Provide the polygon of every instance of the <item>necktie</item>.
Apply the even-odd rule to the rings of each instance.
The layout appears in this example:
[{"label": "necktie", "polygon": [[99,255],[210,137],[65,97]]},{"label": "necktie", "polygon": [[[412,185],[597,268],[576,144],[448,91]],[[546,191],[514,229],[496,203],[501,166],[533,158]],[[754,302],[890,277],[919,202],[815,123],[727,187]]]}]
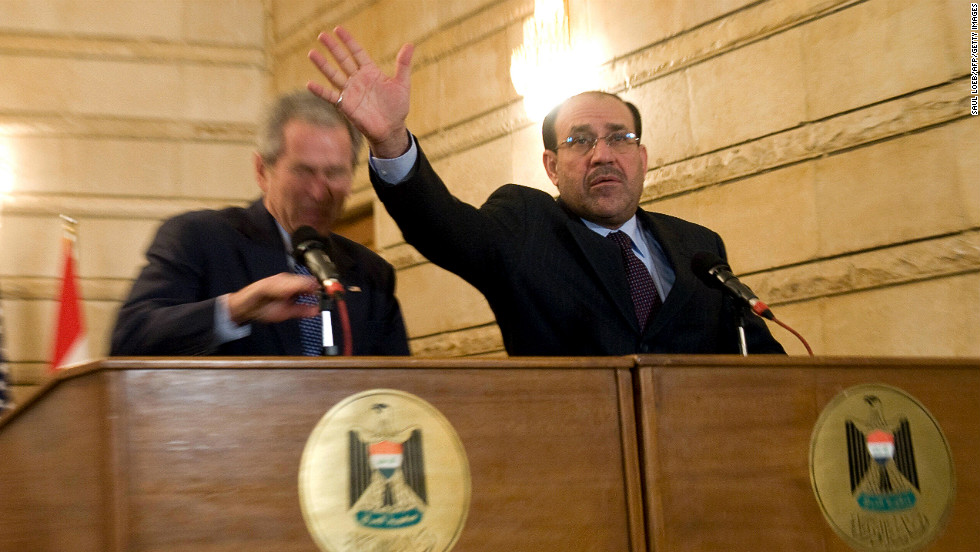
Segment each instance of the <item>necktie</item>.
[{"label": "necktie", "polygon": [[[299,322],[304,356],[321,356],[323,348],[322,321],[319,315],[307,318],[301,318]],[[300,304],[313,305],[318,305],[319,301],[318,296],[313,294],[305,294],[298,297],[296,302]],[[301,265],[296,265],[295,272],[302,275],[310,276],[311,274],[307,268]]]},{"label": "necktie", "polygon": [[626,267],[628,281],[637,318],[641,328],[644,328],[649,318],[656,314],[662,304],[661,300],[649,271],[632,250],[633,243],[629,236],[622,231],[610,232],[607,237],[618,244],[621,249]]}]

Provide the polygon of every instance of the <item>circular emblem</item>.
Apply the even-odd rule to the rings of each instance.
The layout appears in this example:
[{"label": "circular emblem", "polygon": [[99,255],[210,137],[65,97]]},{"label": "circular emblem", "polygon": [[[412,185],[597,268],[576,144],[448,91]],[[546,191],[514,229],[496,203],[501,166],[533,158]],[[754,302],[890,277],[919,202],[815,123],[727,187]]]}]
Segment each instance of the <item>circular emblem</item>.
[{"label": "circular emblem", "polygon": [[819,417],[811,438],[810,459],[811,481],[815,495],[825,517],[837,534],[856,550],[882,552],[908,552],[922,549],[937,537],[947,521],[954,494],[954,477],[952,460],[948,444],[937,422],[917,400],[897,388],[876,384],[867,384],[848,388],[834,397]]},{"label": "circular emblem", "polygon": [[439,411],[419,397],[398,390],[378,389],[359,393],[343,400],[328,411],[314,429],[305,446],[299,468],[299,494],[304,520],[317,545],[324,552],[369,551],[449,551],[458,539],[467,516],[470,500],[470,475],[465,451],[454,429]]}]

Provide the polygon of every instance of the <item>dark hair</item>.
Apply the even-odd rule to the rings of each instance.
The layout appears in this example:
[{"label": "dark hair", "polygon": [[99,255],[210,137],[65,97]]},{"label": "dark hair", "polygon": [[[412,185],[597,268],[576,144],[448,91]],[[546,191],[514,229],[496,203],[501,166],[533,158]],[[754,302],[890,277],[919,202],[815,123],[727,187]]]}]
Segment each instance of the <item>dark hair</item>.
[{"label": "dark hair", "polygon": [[556,151],[558,145],[555,125],[558,114],[568,101],[574,98],[585,95],[597,95],[611,97],[623,103],[629,110],[632,116],[634,125],[634,131],[639,139],[642,135],[642,126],[641,117],[638,108],[632,103],[621,98],[617,95],[611,93],[600,91],[587,91],[568,98],[553,108],[545,117],[542,124],[542,137],[545,150]]},{"label": "dark hair", "polygon": [[297,90],[277,97],[266,113],[263,123],[259,130],[257,140],[257,150],[264,163],[268,165],[274,164],[283,151],[284,145],[283,129],[290,120],[299,120],[316,125],[327,127],[341,127],[346,128],[351,139],[352,151],[352,166],[356,166],[363,139],[361,134],[334,105],[306,90]]}]

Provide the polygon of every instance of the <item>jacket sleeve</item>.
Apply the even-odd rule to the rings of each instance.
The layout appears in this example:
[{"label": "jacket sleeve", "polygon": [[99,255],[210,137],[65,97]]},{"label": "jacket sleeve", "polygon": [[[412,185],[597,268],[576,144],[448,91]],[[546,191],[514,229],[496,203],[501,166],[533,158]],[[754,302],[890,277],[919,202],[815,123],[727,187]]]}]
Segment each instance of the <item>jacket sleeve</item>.
[{"label": "jacket sleeve", "polygon": [[493,266],[495,253],[494,234],[494,222],[477,208],[454,197],[431,166],[419,146],[417,161],[409,178],[395,185],[384,183],[372,169],[371,179],[379,198],[400,229],[404,239],[428,259],[437,265],[458,275],[475,285],[489,268]]},{"label": "jacket sleeve", "polygon": [[203,235],[204,229],[195,230],[195,224],[186,217],[177,217],[166,222],[161,226],[146,254],[147,263],[136,280],[128,297],[120,309],[111,338],[110,355],[152,356],[163,355],[204,355],[214,351],[214,313],[216,298],[204,296],[203,273],[205,269]]}]

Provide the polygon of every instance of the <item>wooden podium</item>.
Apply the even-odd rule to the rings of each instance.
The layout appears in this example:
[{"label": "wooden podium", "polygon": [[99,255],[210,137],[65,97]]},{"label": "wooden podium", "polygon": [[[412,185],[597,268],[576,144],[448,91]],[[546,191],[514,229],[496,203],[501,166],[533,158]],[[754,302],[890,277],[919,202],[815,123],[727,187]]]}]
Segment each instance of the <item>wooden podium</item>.
[{"label": "wooden podium", "polygon": [[63,551],[316,551],[301,514],[297,478],[302,451],[318,420],[339,401],[368,389],[396,389],[416,395],[437,408],[456,429],[467,454],[472,482],[469,516],[454,550],[463,551],[842,551],[850,550],[825,521],[811,489],[808,462],[811,432],[822,410],[837,393],[855,384],[878,383],[901,388],[923,403],[945,432],[956,468],[956,494],[946,530],[927,550],[973,551],[980,540],[980,364],[979,360],[802,358],[796,357],[650,357],[604,358],[440,359],[319,359],[255,358],[205,359],[109,359],[64,371],[19,409],[0,420],[0,550]]},{"label": "wooden podium", "polygon": [[314,551],[318,550],[304,523],[298,495],[298,471],[305,444],[318,421],[339,401],[364,390],[386,388],[413,393],[439,410],[454,427],[466,451],[472,480],[469,517],[454,550],[495,551],[644,550],[630,359],[453,360],[395,359],[170,359],[111,359],[66,371],[0,425],[0,551]]},{"label": "wooden podium", "polygon": [[809,459],[811,435],[822,411],[839,392],[861,384],[880,384],[896,387],[915,397],[935,418],[947,438],[955,468],[956,491],[946,530],[925,550],[948,552],[976,551],[980,542],[980,360],[857,358],[762,357],[733,358],[681,357],[639,357],[636,370],[638,417],[650,552],[743,551],[845,552],[851,550],[825,520],[810,484]]}]

